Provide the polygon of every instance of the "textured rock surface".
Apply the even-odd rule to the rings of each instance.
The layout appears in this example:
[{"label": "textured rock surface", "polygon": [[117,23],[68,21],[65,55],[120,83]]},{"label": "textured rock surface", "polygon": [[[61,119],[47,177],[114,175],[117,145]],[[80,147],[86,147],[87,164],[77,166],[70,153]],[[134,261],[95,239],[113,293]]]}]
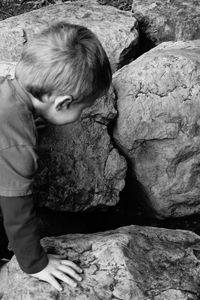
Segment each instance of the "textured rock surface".
[{"label": "textured rock surface", "polygon": [[184,42],[166,42],[156,47],[116,73],[113,80],[118,99],[117,105],[119,112],[114,132],[115,139],[130,161],[130,167],[147,192],[151,206],[160,216],[173,217],[182,216],[200,212],[200,183],[199,179],[200,153],[200,101],[200,40]]},{"label": "textured rock surface", "polygon": [[[116,116],[117,112],[115,108],[116,102],[116,98],[112,89],[110,89],[109,95],[98,99],[94,105],[82,114],[81,120],[73,124],[69,124],[65,126],[53,126],[49,125],[39,136],[39,172],[36,178],[35,192],[38,199],[38,205],[44,205],[54,209],[72,211],[78,211],[100,206],[109,206],[116,205],[119,200],[119,192],[123,189],[126,172],[126,163],[124,159],[113,146],[108,133],[107,126]],[[4,76],[10,73],[13,77],[15,64],[14,62],[0,62],[0,76]]]},{"label": "textured rock surface", "polygon": [[200,7],[199,0],[189,0],[185,1],[179,0],[171,0],[167,1],[157,0],[133,0],[132,10],[140,23],[141,29],[147,36],[152,42],[159,43],[165,41],[176,40],[192,40],[200,38]]},{"label": "textured rock surface", "polygon": [[112,91],[109,97],[103,97],[94,105],[83,114],[81,120],[75,123],[60,127],[49,126],[40,142],[39,152],[40,162],[39,175],[36,180],[36,188],[40,205],[44,204],[54,209],[73,211],[84,210],[88,208],[99,206],[111,206],[117,204],[119,200],[119,192],[123,189],[126,170],[126,164],[125,160],[112,145],[106,124],[116,116],[116,111],[113,105],[115,100],[114,94]]},{"label": "textured rock surface", "polygon": [[24,14],[1,21],[0,26],[0,60],[17,61],[23,48],[23,43],[26,38],[30,39],[34,34],[56,21],[60,20],[64,20],[68,22],[86,26],[96,34],[102,43],[110,59],[114,71],[118,64],[122,65],[125,60],[135,56],[138,39],[138,33],[136,28],[137,22],[130,12],[123,12],[111,7],[104,7],[100,5],[95,1],[76,1],[74,2],[68,2],[61,4],[53,5]]},{"label": "textured rock surface", "polygon": [[160,229],[150,227],[130,226],[111,231],[89,235],[67,235],[55,238],[47,238],[42,241],[48,252],[53,252],[62,255],[75,262],[84,269],[83,280],[79,286],[75,289],[70,288],[66,284],[62,283],[64,290],[60,294],[56,291],[48,284],[32,278],[25,274],[20,270],[15,258],[14,258],[0,270],[0,284],[1,300],[19,300],[24,299],[31,300],[56,299],[71,300],[75,299],[86,300],[112,299],[131,300],[198,300],[200,296],[199,288],[200,274],[200,237],[188,231]]}]

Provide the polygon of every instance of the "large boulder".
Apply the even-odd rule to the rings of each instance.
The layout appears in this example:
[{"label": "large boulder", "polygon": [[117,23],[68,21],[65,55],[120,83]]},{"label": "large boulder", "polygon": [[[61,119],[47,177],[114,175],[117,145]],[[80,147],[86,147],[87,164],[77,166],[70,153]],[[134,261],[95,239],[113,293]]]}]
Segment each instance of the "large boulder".
[{"label": "large boulder", "polygon": [[[123,188],[125,183],[126,169],[126,162],[124,158],[113,145],[107,127],[112,120],[116,118],[117,112],[115,107],[116,103],[116,97],[112,87],[107,95],[98,99],[93,106],[84,111],[80,120],[72,124],[68,124],[63,126],[55,126],[46,124],[46,128],[39,131],[39,145],[38,149],[39,159],[39,168],[38,173],[35,179],[35,193],[38,200],[38,205],[42,206],[44,205],[52,209],[68,211],[79,211],[89,209],[96,207],[100,208],[108,206],[113,206],[117,204],[119,200],[119,193]],[[13,79],[16,62],[0,62],[0,76],[10,75]]]},{"label": "large boulder", "polygon": [[108,300],[112,299],[135,300],[198,300],[200,296],[199,288],[200,274],[200,237],[193,233],[188,231],[160,229],[158,228],[134,226],[120,228],[116,230],[107,232],[87,235],[77,234],[43,239],[42,243],[47,252],[58,254],[78,264],[84,270],[82,283],[81,281],[76,288],[72,288],[62,282],[63,291],[60,293],[47,283],[38,280],[27,275],[20,270],[15,257],[7,264],[3,266],[0,272],[0,296],[1,300],[19,300],[23,299],[32,300],[46,299],[45,300],[61,299],[70,300],[97,300],[101,299]]},{"label": "large boulder", "polygon": [[139,37],[139,42],[140,48],[137,57],[143,53],[144,53],[160,43],[166,41],[191,40],[200,39],[200,9],[199,0],[189,0],[185,1],[179,0],[134,0],[130,1],[112,0],[98,0],[98,2],[104,5],[110,5],[123,10],[128,10],[133,12],[133,16],[137,19],[138,23]]},{"label": "large boulder", "polygon": [[115,73],[113,77],[113,82],[117,96],[117,108],[119,112],[114,131],[114,139],[129,161],[132,178],[137,177],[148,197],[149,204],[156,214],[161,217],[178,217],[200,212],[200,183],[199,179],[200,165],[200,62],[200,40],[184,42],[166,42],[158,46]]},{"label": "large boulder", "polygon": [[86,26],[96,34],[104,47],[109,57],[113,70],[114,70],[136,56],[137,50],[138,37],[137,22],[135,18],[133,18],[131,12],[124,12],[112,7],[103,7],[95,1],[89,0],[85,1],[68,2],[61,4],[52,5],[17,16],[6,19],[0,23],[0,61],[4,60],[11,61],[17,61],[21,54],[24,42],[32,38],[34,34],[45,28],[49,25],[59,20],[64,20],[70,23]]},{"label": "large boulder", "polygon": [[132,11],[134,15],[138,20],[140,24],[140,28],[143,34],[145,34],[148,39],[156,44],[160,43],[164,41],[191,40],[200,39],[200,6],[198,0],[189,0],[185,1],[179,0],[170,0],[166,1],[158,0],[133,0],[132,5]]},{"label": "large boulder", "polygon": [[39,205],[44,205],[54,209],[72,211],[78,211],[96,207],[112,206],[117,204],[119,200],[119,194],[125,185],[126,164],[125,160],[114,147],[110,139],[108,132],[107,125],[116,115],[116,111],[114,107],[115,97],[112,91],[107,96],[100,99],[89,109],[82,115],[81,120],[73,124],[69,124],[64,126],[49,126],[43,134],[39,144],[39,154],[40,160],[39,169],[39,173],[36,179],[36,186],[37,198],[39,201]]}]

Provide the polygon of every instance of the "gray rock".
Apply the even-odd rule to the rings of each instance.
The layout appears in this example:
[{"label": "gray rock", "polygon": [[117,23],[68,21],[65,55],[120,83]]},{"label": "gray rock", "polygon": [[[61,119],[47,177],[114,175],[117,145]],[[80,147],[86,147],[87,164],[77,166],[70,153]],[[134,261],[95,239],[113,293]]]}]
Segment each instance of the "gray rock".
[{"label": "gray rock", "polygon": [[98,99],[97,103],[83,114],[81,120],[73,124],[69,124],[64,126],[49,126],[42,136],[40,141],[39,150],[40,163],[38,176],[36,178],[36,191],[39,205],[44,205],[56,210],[79,211],[94,207],[108,206],[112,206],[117,204],[119,200],[119,192],[123,189],[125,182],[124,182],[126,171],[126,163],[124,159],[113,146],[106,126],[116,115],[116,111],[114,107],[115,98],[113,92],[110,92],[109,96]]},{"label": "gray rock", "polygon": [[189,0],[185,1],[179,0],[168,0],[164,1],[160,0],[133,0],[132,5],[132,10],[135,16],[138,20],[140,24],[141,29],[150,40],[157,44],[164,41],[176,40],[192,40],[200,38],[200,9],[199,0]]},{"label": "gray rock", "polygon": [[90,0],[88,1],[82,1],[68,2],[61,4],[51,5],[41,9],[36,10],[14,17],[9,18],[0,22],[0,60],[15,61],[19,59],[23,46],[24,41],[31,39],[38,32],[54,22],[61,20],[80,25],[86,26],[96,34],[103,45],[110,59],[114,71],[118,65],[123,65],[126,61],[126,60],[134,57],[136,53],[138,40],[137,22],[130,12],[126,12],[120,11],[112,7],[103,7],[95,1]]},{"label": "gray rock", "polygon": [[149,204],[159,217],[179,217],[200,212],[200,183],[199,179],[200,153],[200,82],[200,40],[184,42],[169,42],[163,43],[115,73],[113,83],[118,97],[117,106],[119,113],[114,131],[114,139],[129,161],[132,174],[136,176],[149,196]]},{"label": "gray rock", "polygon": [[45,300],[55,299],[76,300],[97,300],[101,299],[144,300],[198,300],[200,296],[199,287],[200,275],[200,237],[190,231],[172,230],[149,227],[131,226],[101,233],[86,235],[77,234],[43,239],[42,243],[47,252],[53,252],[77,263],[84,270],[82,282],[74,289],[62,282],[63,292],[59,293],[47,283],[39,281],[27,275],[20,270],[15,257],[14,256],[10,262],[3,266],[0,272],[0,286],[1,300]]}]

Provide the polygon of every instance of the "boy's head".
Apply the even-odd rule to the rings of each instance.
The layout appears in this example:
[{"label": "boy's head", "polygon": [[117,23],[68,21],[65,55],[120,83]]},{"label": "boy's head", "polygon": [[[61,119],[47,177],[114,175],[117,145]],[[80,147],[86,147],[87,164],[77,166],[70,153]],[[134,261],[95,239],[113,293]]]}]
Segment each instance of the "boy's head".
[{"label": "boy's head", "polygon": [[[78,118],[83,109],[92,104],[94,100],[107,91],[110,85],[112,76],[110,64],[107,56],[101,44],[95,35],[88,29],[84,27],[63,22],[60,22],[50,27],[39,34],[29,43],[26,44],[20,60],[16,67],[16,71],[15,76],[23,88],[33,96],[33,103],[38,113],[49,121],[56,124],[63,124],[71,122]],[[59,115],[69,108],[73,109],[70,112],[71,118],[62,118],[58,116],[48,115],[57,112]],[[76,112],[77,117],[71,115]]]}]

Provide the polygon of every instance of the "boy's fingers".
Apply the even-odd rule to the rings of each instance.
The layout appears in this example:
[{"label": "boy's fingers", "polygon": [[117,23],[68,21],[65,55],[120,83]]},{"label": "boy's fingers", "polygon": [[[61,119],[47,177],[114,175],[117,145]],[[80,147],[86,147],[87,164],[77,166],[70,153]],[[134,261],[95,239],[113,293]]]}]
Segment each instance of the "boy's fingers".
[{"label": "boy's fingers", "polygon": [[77,283],[69,277],[63,273],[58,270],[56,270],[51,274],[57,278],[63,281],[72,287],[76,287],[77,285]]},{"label": "boy's fingers", "polygon": [[79,275],[78,275],[76,271],[69,266],[64,265],[60,265],[59,264],[58,269],[64,273],[68,274],[69,275],[79,281],[83,280],[81,279],[83,278]]},{"label": "boy's fingers", "polygon": [[59,291],[62,291],[62,287],[61,286],[58,282],[53,276],[50,276],[46,279],[44,280],[49,283],[53,286],[53,287]]},{"label": "boy's fingers", "polygon": [[61,260],[60,263],[61,261],[61,265],[65,265],[71,267],[76,271],[80,273],[82,273],[82,269],[77,266],[76,264],[71,261],[67,260]]},{"label": "boy's fingers", "polygon": [[59,259],[61,264],[66,265],[73,268],[73,269],[79,273],[81,273],[84,271],[74,263],[71,261],[64,259],[62,255],[50,254],[47,255],[51,257],[53,257]]}]

